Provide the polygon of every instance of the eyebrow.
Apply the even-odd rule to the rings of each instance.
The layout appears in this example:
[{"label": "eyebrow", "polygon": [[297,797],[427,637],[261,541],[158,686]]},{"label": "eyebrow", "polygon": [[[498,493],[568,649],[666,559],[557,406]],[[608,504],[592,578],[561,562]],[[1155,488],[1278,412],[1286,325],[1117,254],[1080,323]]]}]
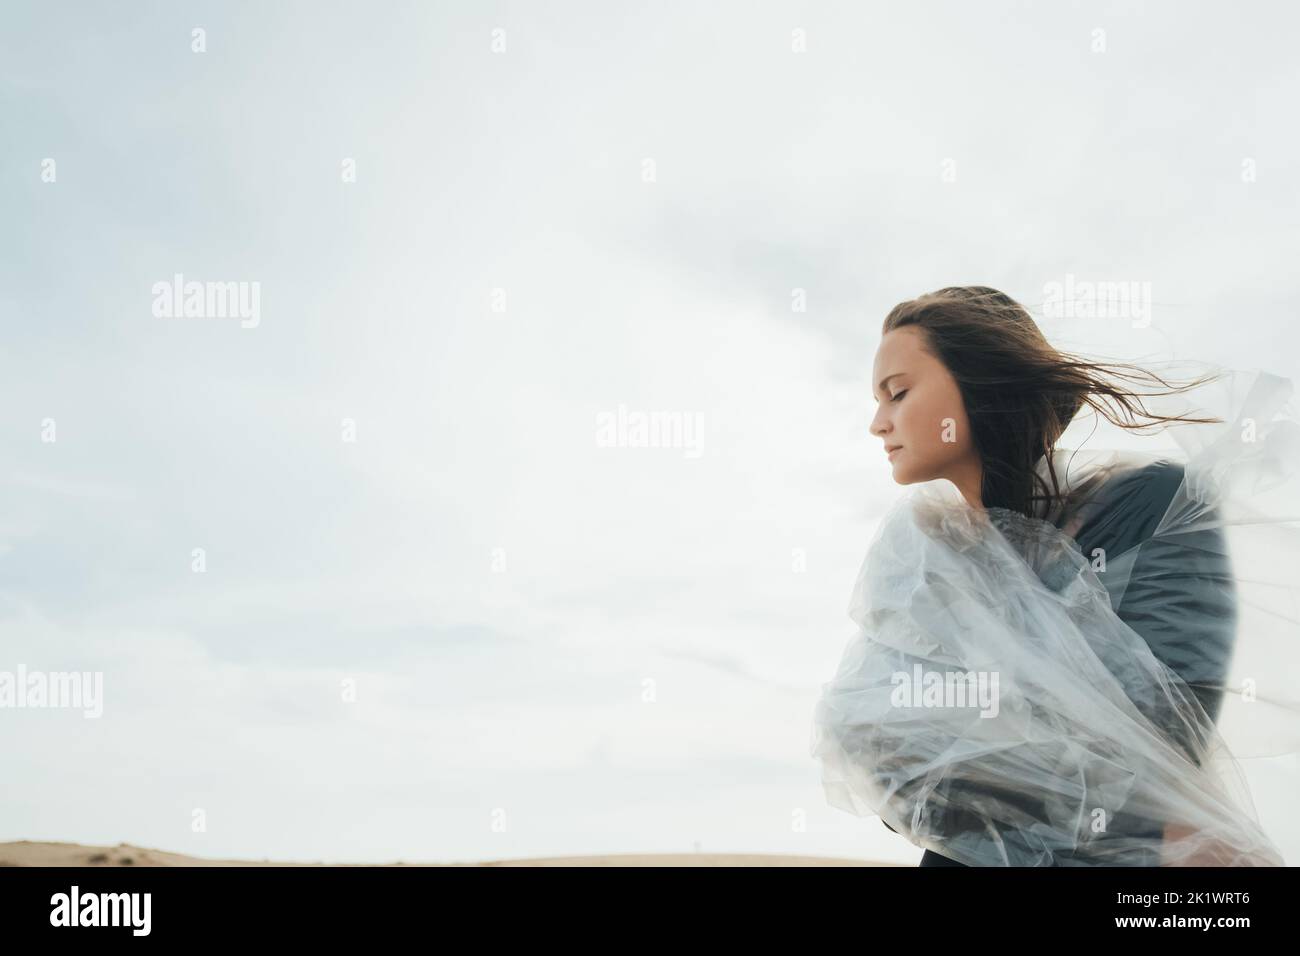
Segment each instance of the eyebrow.
[{"label": "eyebrow", "polygon": [[[886,385],[890,380],[901,375],[909,374],[903,370],[899,372],[896,372],[884,377],[878,384],[879,389],[883,394]],[[877,397],[876,399],[877,403],[879,400]]]}]

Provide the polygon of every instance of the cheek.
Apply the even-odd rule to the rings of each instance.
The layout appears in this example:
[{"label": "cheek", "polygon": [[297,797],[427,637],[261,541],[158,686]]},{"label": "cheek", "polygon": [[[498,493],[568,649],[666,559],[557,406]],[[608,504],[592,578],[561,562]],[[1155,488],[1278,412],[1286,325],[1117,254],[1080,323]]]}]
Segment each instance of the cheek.
[{"label": "cheek", "polygon": [[943,450],[944,420],[947,416],[936,406],[917,403],[905,410],[901,411],[896,421],[896,428],[899,443],[903,444],[913,455],[907,456],[914,458],[930,457]]},{"label": "cheek", "polygon": [[968,420],[959,394],[942,396],[924,405],[918,405],[911,410],[915,420],[908,424],[918,447],[926,449],[930,454],[943,458],[959,455],[971,445]]},{"label": "cheek", "polygon": [[928,407],[916,405],[899,415],[895,424],[898,440],[906,449],[893,460],[893,477],[900,483],[926,481],[940,476],[947,466],[964,455],[971,444],[968,426],[963,410],[954,411],[950,406],[938,402]]}]

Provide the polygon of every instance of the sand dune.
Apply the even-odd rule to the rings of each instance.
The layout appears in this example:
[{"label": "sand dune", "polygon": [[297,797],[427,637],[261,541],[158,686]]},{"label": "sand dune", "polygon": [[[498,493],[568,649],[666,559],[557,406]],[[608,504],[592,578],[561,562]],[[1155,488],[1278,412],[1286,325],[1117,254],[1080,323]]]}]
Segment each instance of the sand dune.
[{"label": "sand dune", "polygon": [[283,862],[263,860],[215,860],[179,854],[122,843],[115,846],[91,846],[73,843],[17,841],[0,844],[0,866],[142,866],[165,867],[190,866],[294,866],[361,865],[399,866],[603,866],[614,867],[637,866],[894,866],[901,865],[844,858],[783,855],[686,853],[676,854],[640,854],[531,858],[479,861],[416,863],[402,861],[378,864],[329,864],[321,862]]}]

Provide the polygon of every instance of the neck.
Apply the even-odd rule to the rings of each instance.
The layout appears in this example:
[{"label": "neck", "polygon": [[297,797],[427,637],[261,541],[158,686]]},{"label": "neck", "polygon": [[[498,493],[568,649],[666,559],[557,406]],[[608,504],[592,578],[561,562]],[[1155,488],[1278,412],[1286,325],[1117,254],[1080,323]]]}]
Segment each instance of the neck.
[{"label": "neck", "polygon": [[948,477],[972,508],[983,509],[983,505],[981,489],[982,485],[982,469],[978,462],[972,462],[963,465]]}]

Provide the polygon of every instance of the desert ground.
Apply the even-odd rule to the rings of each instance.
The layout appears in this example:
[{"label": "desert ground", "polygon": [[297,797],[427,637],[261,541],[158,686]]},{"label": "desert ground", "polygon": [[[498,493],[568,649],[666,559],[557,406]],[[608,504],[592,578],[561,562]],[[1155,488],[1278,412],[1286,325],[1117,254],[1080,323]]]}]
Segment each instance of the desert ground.
[{"label": "desert ground", "polygon": [[567,866],[625,867],[630,866],[891,866],[901,865],[845,858],[781,855],[706,853],[640,854],[531,858],[473,861],[420,862],[400,861],[370,864],[332,864],[320,861],[296,862],[261,860],[218,860],[184,855],[122,843],[115,846],[93,846],[74,843],[16,841],[0,843],[0,866],[77,866],[100,867],[143,866],[163,867],[234,866]]}]

